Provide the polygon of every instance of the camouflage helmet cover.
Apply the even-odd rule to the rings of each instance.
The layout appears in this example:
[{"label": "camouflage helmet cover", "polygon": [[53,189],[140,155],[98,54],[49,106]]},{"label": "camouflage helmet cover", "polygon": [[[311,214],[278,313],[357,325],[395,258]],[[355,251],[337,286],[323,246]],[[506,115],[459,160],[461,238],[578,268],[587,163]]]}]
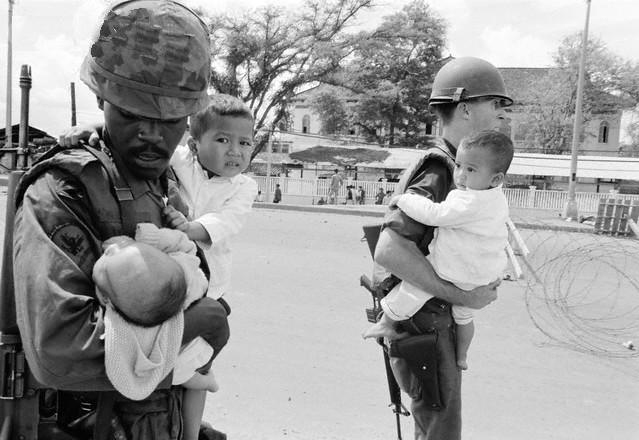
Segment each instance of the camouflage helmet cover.
[{"label": "camouflage helmet cover", "polygon": [[205,108],[209,100],[207,92],[210,73],[210,58],[209,35],[206,24],[192,11],[185,6],[173,0],[129,0],[117,4],[108,9],[101,24],[94,37],[90,50],[81,67],[81,78],[96,95],[113,105],[140,116],[161,120],[182,118]]},{"label": "camouflage helmet cover", "polygon": [[514,102],[507,93],[503,78],[498,69],[490,63],[482,59],[473,57],[460,57],[452,60],[445,64],[438,72],[435,77],[429,102],[430,105],[449,103],[454,103],[482,97],[493,97],[500,98],[504,101],[504,105],[510,105]]}]

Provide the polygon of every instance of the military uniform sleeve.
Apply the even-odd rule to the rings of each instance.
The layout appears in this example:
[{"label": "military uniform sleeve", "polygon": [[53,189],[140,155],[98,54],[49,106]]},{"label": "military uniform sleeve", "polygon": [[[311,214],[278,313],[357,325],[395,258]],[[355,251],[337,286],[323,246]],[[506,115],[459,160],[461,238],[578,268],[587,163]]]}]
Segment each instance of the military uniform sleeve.
[{"label": "military uniform sleeve", "polygon": [[43,174],[27,189],[22,203],[16,212],[14,236],[14,273],[17,317],[26,356],[34,376],[45,386],[70,390],[93,390],[112,389],[104,370],[103,312],[95,296],[91,274],[93,265],[100,253],[100,244],[93,230],[87,225],[90,218],[90,210],[84,194],[72,177],[53,170]]},{"label": "military uniform sleeve", "polygon": [[[405,192],[420,195],[429,199],[435,202],[440,202],[444,200],[451,185],[451,179],[450,174],[444,164],[438,161],[431,160],[425,162],[423,166],[417,171],[409,183]],[[400,235],[416,243],[422,252],[426,253],[428,244],[432,236],[433,228],[422,224],[415,220],[409,217],[399,209],[395,209],[388,212],[384,220],[384,225],[396,232]]]},{"label": "military uniform sleeve", "polygon": [[184,321],[185,324],[182,345],[187,344],[200,335],[217,353],[226,345],[230,335],[230,331],[227,318],[230,311],[219,301],[209,297],[205,297],[193,303],[185,312]]}]

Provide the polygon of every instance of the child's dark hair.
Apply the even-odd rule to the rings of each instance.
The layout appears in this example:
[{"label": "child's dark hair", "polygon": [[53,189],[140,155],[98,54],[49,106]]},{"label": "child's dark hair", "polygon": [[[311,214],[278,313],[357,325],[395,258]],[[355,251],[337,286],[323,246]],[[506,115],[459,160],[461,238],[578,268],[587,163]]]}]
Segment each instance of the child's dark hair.
[{"label": "child's dark hair", "polygon": [[511,139],[501,132],[489,130],[485,130],[465,138],[460,142],[460,148],[472,149],[473,148],[482,148],[490,151],[493,157],[493,171],[496,172],[506,173],[512,161],[514,153],[514,147]]},{"label": "child's dark hair", "polygon": [[242,101],[238,98],[224,94],[215,94],[210,96],[209,105],[203,110],[194,114],[190,118],[190,127],[189,131],[191,136],[196,140],[200,140],[204,133],[209,130],[216,119],[221,116],[228,116],[244,118],[253,122],[254,118],[250,108]]},{"label": "child's dark hair", "polygon": [[[152,327],[157,326],[176,315],[181,310],[186,298],[187,285],[184,276],[171,277],[161,291],[156,292],[156,296],[152,298],[146,298],[144,309],[131,309],[126,312],[121,309],[118,304],[117,298],[111,298],[111,303],[115,311],[127,322],[143,327]],[[134,295],[136,292],[121,292],[120,295]]]}]

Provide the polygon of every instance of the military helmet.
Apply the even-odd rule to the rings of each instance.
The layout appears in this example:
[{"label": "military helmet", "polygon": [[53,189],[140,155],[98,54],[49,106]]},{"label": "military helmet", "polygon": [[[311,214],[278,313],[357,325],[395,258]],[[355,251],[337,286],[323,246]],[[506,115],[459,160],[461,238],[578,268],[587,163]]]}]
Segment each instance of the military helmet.
[{"label": "military helmet", "polygon": [[481,97],[494,97],[503,99],[505,106],[511,105],[514,101],[506,92],[504,80],[496,67],[483,59],[472,57],[460,57],[450,61],[442,67],[436,75],[433,84],[429,104],[455,103]]},{"label": "military helmet", "polygon": [[207,93],[210,74],[210,55],[209,34],[206,24],[193,11],[174,0],[130,0],[115,4],[107,10],[102,22],[93,39],[90,50],[81,67],[81,78],[96,95],[113,105],[139,116],[161,120],[182,118],[205,108],[209,100]]}]

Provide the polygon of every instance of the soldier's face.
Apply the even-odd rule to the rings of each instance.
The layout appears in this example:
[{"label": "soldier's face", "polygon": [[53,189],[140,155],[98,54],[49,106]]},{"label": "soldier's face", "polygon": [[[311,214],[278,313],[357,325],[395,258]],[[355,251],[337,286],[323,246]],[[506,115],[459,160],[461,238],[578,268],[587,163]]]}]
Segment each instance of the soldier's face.
[{"label": "soldier's face", "polygon": [[186,117],[172,120],[164,120],[148,119],[132,114],[105,101],[103,106],[106,128],[112,143],[111,147],[124,165],[135,175],[144,179],[153,179],[158,177],[168,168],[170,159],[186,129],[187,123]]},{"label": "soldier's face", "polygon": [[493,98],[485,99],[486,98],[470,101],[470,120],[473,134],[474,133],[485,130],[499,130],[502,126],[505,116],[505,110],[503,106],[503,100],[498,98]]}]

